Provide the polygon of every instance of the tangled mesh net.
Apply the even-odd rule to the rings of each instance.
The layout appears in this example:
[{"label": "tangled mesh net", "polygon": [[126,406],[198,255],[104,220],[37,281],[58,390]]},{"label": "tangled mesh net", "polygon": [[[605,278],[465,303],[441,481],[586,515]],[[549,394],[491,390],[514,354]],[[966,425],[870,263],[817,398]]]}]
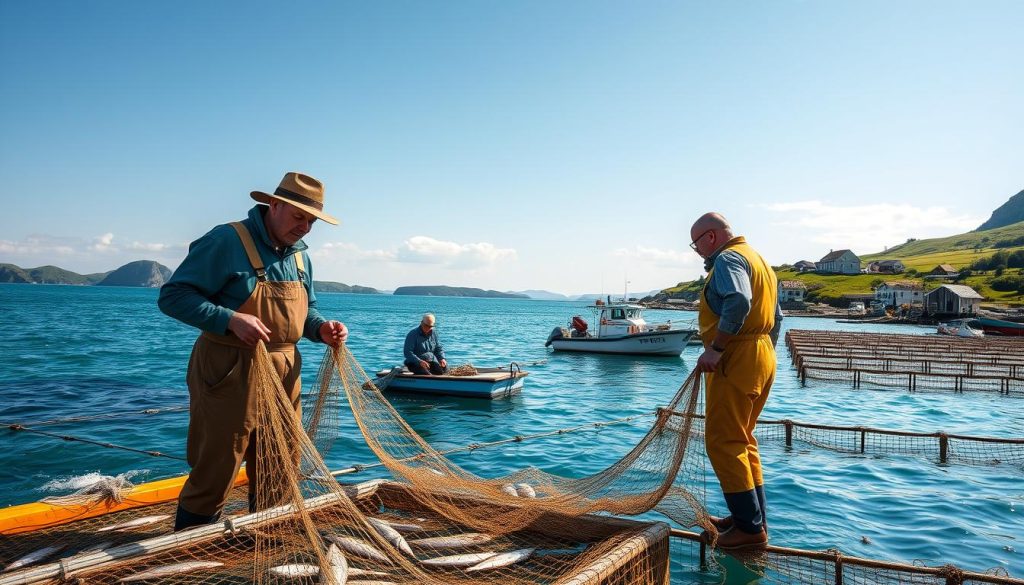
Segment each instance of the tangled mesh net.
[{"label": "tangled mesh net", "polygon": [[[698,417],[699,377],[691,375],[639,444],[608,469],[590,476],[569,479],[529,467],[500,478],[481,478],[456,465],[425,442],[396,412],[345,347],[328,349],[302,417],[296,412],[284,392],[264,345],[256,347],[249,386],[257,395],[256,473],[249,480],[252,508],[247,514],[242,497],[228,504],[225,525],[209,525],[167,535],[170,513],[141,510],[124,522],[109,516],[72,523],[83,536],[102,534],[116,537],[105,548],[35,569],[40,578],[93,583],[143,582],[178,583],[449,583],[639,583],[668,582],[668,525],[610,518],[604,514],[634,515],[657,509],[685,526],[710,525],[700,499],[687,489],[683,477],[703,477],[703,459],[700,449],[688,449],[691,438],[701,436]],[[369,446],[400,483],[378,481],[344,487],[333,478],[322,457],[338,438],[339,414],[346,401]],[[138,535],[148,532],[158,536],[121,545],[125,533]],[[37,560],[7,568],[13,572]]]}]

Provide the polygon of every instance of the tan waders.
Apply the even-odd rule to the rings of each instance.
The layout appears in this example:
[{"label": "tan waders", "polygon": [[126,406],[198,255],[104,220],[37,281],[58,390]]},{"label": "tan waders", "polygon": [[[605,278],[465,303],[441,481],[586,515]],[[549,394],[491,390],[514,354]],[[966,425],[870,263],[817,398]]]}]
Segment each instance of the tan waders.
[{"label": "tan waders", "polygon": [[[221,335],[203,332],[195,343],[188,367],[187,380],[190,396],[190,420],[187,442],[187,458],[192,470],[180,494],[175,530],[217,521],[244,458],[249,480],[250,512],[255,504],[255,495],[263,481],[256,459],[256,444],[258,432],[256,428],[255,393],[250,390],[249,378],[254,352],[233,334]],[[308,310],[308,297],[302,281],[275,282],[267,280],[264,265],[248,230],[239,221],[231,224],[238,233],[258,279],[253,293],[236,311],[256,315],[271,331],[266,346],[284,389],[295,408],[296,416],[301,416],[300,394],[301,390],[300,369],[301,359],[295,345],[301,337]],[[301,278],[304,268],[301,251],[293,255]]]}]

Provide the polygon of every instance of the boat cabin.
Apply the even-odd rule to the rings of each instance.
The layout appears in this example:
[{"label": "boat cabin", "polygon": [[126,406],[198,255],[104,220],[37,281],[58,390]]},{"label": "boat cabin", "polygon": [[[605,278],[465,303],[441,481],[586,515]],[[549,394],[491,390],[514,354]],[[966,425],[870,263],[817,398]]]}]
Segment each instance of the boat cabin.
[{"label": "boat cabin", "polygon": [[624,304],[594,304],[594,310],[599,313],[598,318],[599,327],[598,332],[598,337],[609,337],[634,334],[645,331],[647,325],[642,315],[643,307],[636,305],[622,303]]}]

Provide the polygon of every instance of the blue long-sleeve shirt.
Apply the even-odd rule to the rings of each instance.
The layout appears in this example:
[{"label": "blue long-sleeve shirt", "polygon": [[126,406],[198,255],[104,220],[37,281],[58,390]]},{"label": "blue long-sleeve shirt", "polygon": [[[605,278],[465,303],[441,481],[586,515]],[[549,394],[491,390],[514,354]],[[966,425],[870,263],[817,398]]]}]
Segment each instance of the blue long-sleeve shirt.
[{"label": "blue long-sleeve shirt", "polygon": [[[750,311],[752,295],[750,278],[751,269],[745,258],[737,252],[726,249],[706,259],[707,266],[713,266],[711,280],[705,290],[705,297],[709,307],[715,314],[719,315],[718,330],[734,335],[738,333]],[[774,344],[777,340],[783,317],[781,308],[776,299],[775,310],[775,323],[770,335]]]},{"label": "blue long-sleeve shirt", "polygon": [[[226,334],[229,320],[238,308],[249,298],[256,286],[258,279],[236,231],[228,223],[215,227],[206,234],[190,244],[188,254],[161,290],[157,304],[162,312],[189,325],[217,334]],[[303,329],[303,337],[320,343],[319,327],[327,320],[319,313],[313,287],[312,265],[306,252],[307,245],[301,240],[278,251],[272,244],[265,228],[263,216],[267,207],[257,204],[249,212],[243,223],[252,235],[257,250],[265,265],[267,279],[271,281],[301,281],[306,289],[308,300],[308,312]],[[301,279],[292,254],[302,252],[305,271]]]},{"label": "blue long-sleeve shirt", "polygon": [[436,357],[438,362],[445,358],[444,350],[435,331],[431,330],[429,334],[424,334],[419,325],[407,334],[404,346],[404,356],[407,361],[416,361],[423,360],[428,362],[433,361],[430,357]]}]

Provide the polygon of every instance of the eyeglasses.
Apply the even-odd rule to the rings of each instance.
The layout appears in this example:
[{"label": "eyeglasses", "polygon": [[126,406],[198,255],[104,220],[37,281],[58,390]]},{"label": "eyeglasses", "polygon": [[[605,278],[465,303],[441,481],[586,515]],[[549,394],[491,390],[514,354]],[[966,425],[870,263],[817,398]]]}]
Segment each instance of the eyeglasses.
[{"label": "eyeglasses", "polygon": [[697,251],[697,243],[706,235],[714,231],[713,228],[705,231],[691,242],[690,246],[692,250]]}]

